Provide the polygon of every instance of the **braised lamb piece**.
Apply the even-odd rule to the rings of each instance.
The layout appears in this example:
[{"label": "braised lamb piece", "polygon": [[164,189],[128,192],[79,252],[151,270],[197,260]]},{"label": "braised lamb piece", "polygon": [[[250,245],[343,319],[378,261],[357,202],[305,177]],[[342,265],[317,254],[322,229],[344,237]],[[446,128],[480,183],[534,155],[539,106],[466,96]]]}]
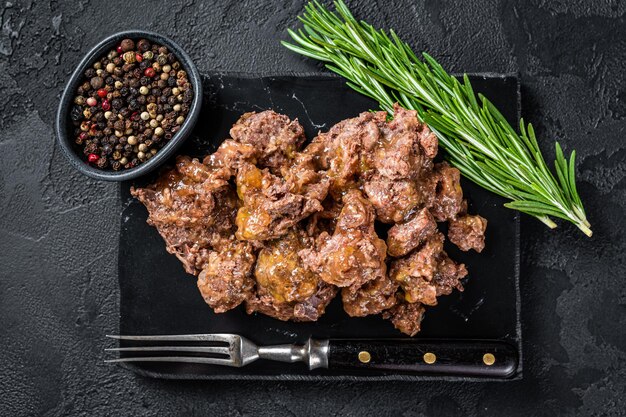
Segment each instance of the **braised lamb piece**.
[{"label": "braised lamb piece", "polygon": [[396,292],[399,285],[385,274],[365,283],[361,286],[355,287],[355,286],[343,288],[341,292],[343,307],[347,314],[353,317],[361,317],[374,314],[379,314],[392,307],[396,304]]},{"label": "braised lamb piece", "polygon": [[[271,111],[244,114],[230,130],[230,135],[215,152],[200,160],[179,156],[174,168],[164,172],[153,185],[130,190],[149,210],[148,222],[156,227],[165,241],[167,250],[177,256],[190,274],[197,275],[197,285],[204,300],[219,314],[243,304],[249,314],[260,313],[281,320],[316,321],[340,290],[344,309],[348,315],[358,317],[380,313],[400,331],[411,336],[419,331],[426,306],[435,305],[438,297],[463,288],[461,281],[467,274],[466,267],[451,260],[444,250],[444,235],[437,230],[437,222],[448,222],[448,239],[462,250],[482,251],[487,221],[478,215],[469,215],[461,187],[459,171],[444,162],[434,163],[438,147],[437,137],[418,120],[416,112],[395,105],[393,121],[385,112],[366,112],[337,124],[304,147],[304,129],[297,121]],[[386,242],[377,234],[382,230],[386,235]]]},{"label": "braised lamb piece", "polygon": [[277,239],[265,243],[264,248],[259,251],[254,275],[257,283],[255,297],[251,297],[247,304],[248,313],[257,311],[281,320],[314,321],[323,314],[326,306],[334,297],[336,292],[335,288],[323,282],[318,274],[308,269],[299,255],[300,251],[314,244],[314,239],[303,230],[299,228],[289,230],[287,234]]},{"label": "braised lamb piece", "polygon": [[464,215],[458,218],[450,221],[449,220],[448,239],[463,251],[469,251],[471,248],[480,253],[484,249],[485,243],[485,238],[484,234],[487,226],[487,220],[478,215]]},{"label": "braised lamb piece", "polygon": [[178,157],[174,168],[162,174],[157,182],[145,188],[131,188],[131,194],[144,204],[149,212],[148,223],[155,226],[165,241],[167,251],[178,256],[187,272],[194,275],[204,268],[209,251],[214,247],[219,247],[221,243],[235,232],[234,222],[238,204],[235,193],[223,178],[197,160],[186,157]]},{"label": "braised lamb piece", "polygon": [[335,230],[332,236],[325,232],[321,233],[317,240],[315,249],[305,249],[300,252],[301,256],[311,270],[319,274],[325,282],[341,287],[355,286],[359,287],[367,282],[385,275],[386,271],[385,257],[387,248],[383,240],[378,237],[374,229],[375,212],[371,204],[362,195],[358,190],[350,190],[343,198],[343,207],[338,217]]},{"label": "braised lamb piece", "polygon": [[198,276],[197,286],[206,303],[213,308],[216,313],[221,313],[236,307],[251,296],[255,284],[252,274],[255,261],[255,256],[252,246],[246,242],[231,241],[222,251],[209,251],[205,267]]},{"label": "braised lamb piece", "polygon": [[315,187],[304,187],[300,189],[295,185],[278,176],[271,174],[268,169],[262,170],[251,164],[245,162],[240,168],[236,178],[237,192],[242,201],[242,206],[239,210],[236,217],[237,237],[244,240],[266,240],[280,237],[302,220],[314,213],[322,210],[321,201],[326,197],[327,187],[323,186]]},{"label": "braised lamb piece", "polygon": [[246,310],[249,315],[257,312],[283,321],[307,322],[316,321],[324,314],[325,310],[328,305],[336,295],[338,291],[337,287],[327,284],[321,280],[315,293],[304,301],[291,303],[282,303],[276,302],[274,298],[267,294],[256,294],[246,300]]},{"label": "braised lamb piece", "polygon": [[425,311],[425,309],[423,305],[419,303],[408,303],[400,301],[391,308],[383,313],[383,318],[390,320],[396,329],[412,337],[420,331],[421,325]]},{"label": "braised lamb piece", "polygon": [[464,264],[457,264],[451,260],[443,249],[444,236],[437,232],[426,241],[422,247],[405,257],[391,262],[390,273],[391,278],[397,282],[403,290],[405,300],[410,303],[421,303],[427,305],[436,305],[438,296],[447,295],[455,288],[462,291],[463,287],[460,280],[468,274]]},{"label": "braised lamb piece", "polygon": [[395,257],[400,257],[409,253],[423,243],[426,239],[437,231],[437,225],[432,215],[428,209],[424,208],[414,215],[414,217],[404,223],[397,223],[390,228],[387,235],[388,255]]},{"label": "braised lamb piece", "polygon": [[243,114],[230,131],[231,138],[238,142],[249,145],[256,151],[255,155],[260,168],[268,168],[274,173],[279,173],[282,167],[289,164],[293,153],[305,142],[304,129],[296,120],[292,121],[286,116],[269,110],[258,113],[251,112]]}]

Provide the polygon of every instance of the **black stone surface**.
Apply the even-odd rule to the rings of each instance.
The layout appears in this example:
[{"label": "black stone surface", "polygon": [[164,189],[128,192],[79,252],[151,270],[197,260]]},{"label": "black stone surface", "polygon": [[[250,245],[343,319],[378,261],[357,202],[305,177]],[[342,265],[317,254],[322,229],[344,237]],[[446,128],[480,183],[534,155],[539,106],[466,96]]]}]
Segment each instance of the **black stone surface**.
[{"label": "black stone surface", "polygon": [[579,188],[595,232],[590,240],[566,223],[553,232],[531,219],[522,219],[522,314],[524,341],[524,379],[510,383],[275,383],[263,382],[211,383],[154,381],[102,363],[103,333],[117,330],[119,308],[115,242],[119,229],[120,210],[111,203],[117,196],[117,185],[92,181],[75,172],[61,156],[53,138],[53,119],[62,85],[83,52],[107,34],[134,27],[163,32],[187,49],[201,72],[218,70],[260,73],[321,70],[319,65],[287,52],[278,43],[303,7],[301,1],[258,2],[237,0],[225,2],[164,1],[160,2],[3,2],[0,18],[0,208],[0,414],[10,416],[33,415],[147,415],[285,416],[294,415],[422,416],[625,415],[626,405],[626,291],[623,286],[626,273],[624,219],[626,200],[626,41],[625,3],[616,1],[438,1],[351,2],[355,13],[378,26],[393,27],[417,50],[427,50],[453,72],[517,72],[521,73],[524,116],[535,124],[543,149],[551,155],[553,139],[559,139],[568,152],[575,148],[579,156]]},{"label": "black stone surface", "polygon": [[[221,314],[214,314],[201,297],[194,277],[185,272],[180,261],[166,251],[163,240],[154,227],[147,224],[147,209],[130,195],[131,182],[122,184],[119,204],[123,208],[118,256],[120,297],[120,334],[236,333],[248,338],[260,345],[304,343],[310,338],[353,339],[406,337],[379,315],[353,319],[345,313],[338,295],[319,320],[311,323],[283,322],[261,314],[247,315],[243,306]],[[487,339],[511,343],[521,359],[521,332],[519,304],[519,213],[501,208],[505,200],[468,181],[463,181],[463,194],[469,201],[469,213],[479,213],[489,220],[485,250],[478,254],[473,251],[464,253],[447,241],[445,248],[451,258],[466,265],[469,272],[464,292],[456,291],[438,301],[438,305],[428,309],[417,339]],[[256,77],[221,74],[210,74],[204,77],[204,99],[199,125],[181,150],[182,154],[201,158],[215,150],[229,134],[231,128],[244,112],[272,109],[298,119],[309,139],[340,121],[377,107],[376,103],[346,86],[343,79],[332,74],[314,75]],[[415,380],[429,375],[404,375],[398,372],[369,372],[365,370],[321,369],[311,372],[302,364],[283,364],[270,361],[258,361],[242,368],[166,363],[142,363],[128,364],[132,369],[146,375],[170,378],[228,379],[255,378],[294,380],[315,379],[378,379]],[[519,119],[519,84],[517,78],[472,76],[471,81],[475,91],[487,95],[509,120]],[[135,182],[140,187],[155,180],[149,176]],[[520,359],[515,378],[522,377],[522,364]],[[446,379],[468,376],[461,372]],[[444,358],[444,351],[438,350],[437,356]]]}]

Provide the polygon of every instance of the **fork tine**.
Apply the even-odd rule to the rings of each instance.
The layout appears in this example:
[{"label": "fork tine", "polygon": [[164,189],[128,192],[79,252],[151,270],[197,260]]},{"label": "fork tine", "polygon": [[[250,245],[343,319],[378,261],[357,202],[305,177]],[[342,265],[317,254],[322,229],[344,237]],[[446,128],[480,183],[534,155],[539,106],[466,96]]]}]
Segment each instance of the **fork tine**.
[{"label": "fork tine", "polygon": [[164,357],[133,357],[105,360],[104,363],[114,363],[137,362],[162,362],[185,363],[205,364],[214,365],[219,365],[235,367],[241,367],[241,362],[237,363],[231,359],[216,358],[184,357],[166,356]]},{"label": "fork tine", "polygon": [[151,346],[147,347],[132,347],[110,348],[104,350],[108,352],[165,352],[169,351],[174,352],[191,352],[204,353],[217,354],[230,355],[229,347],[217,346],[204,347],[204,346]]},{"label": "fork tine", "polygon": [[119,340],[153,341],[207,341],[229,343],[235,341],[238,336],[231,334],[190,334],[188,335],[143,335],[139,336],[133,335],[106,335],[106,337]]}]

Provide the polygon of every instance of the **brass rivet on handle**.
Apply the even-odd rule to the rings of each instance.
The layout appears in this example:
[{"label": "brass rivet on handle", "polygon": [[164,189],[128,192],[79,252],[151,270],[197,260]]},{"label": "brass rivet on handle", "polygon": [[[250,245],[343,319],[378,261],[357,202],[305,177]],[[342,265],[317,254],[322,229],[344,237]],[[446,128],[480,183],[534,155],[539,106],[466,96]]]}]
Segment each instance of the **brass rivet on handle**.
[{"label": "brass rivet on handle", "polygon": [[432,364],[436,362],[436,358],[437,359],[435,354],[431,352],[428,352],[424,354],[423,357],[424,362],[428,364]]},{"label": "brass rivet on handle", "polygon": [[483,356],[483,361],[485,365],[490,366],[494,364],[495,362],[495,356],[491,353],[485,353]]},{"label": "brass rivet on handle", "polygon": [[367,351],[362,351],[358,353],[358,358],[360,362],[365,363],[369,363],[371,360],[371,354]]}]

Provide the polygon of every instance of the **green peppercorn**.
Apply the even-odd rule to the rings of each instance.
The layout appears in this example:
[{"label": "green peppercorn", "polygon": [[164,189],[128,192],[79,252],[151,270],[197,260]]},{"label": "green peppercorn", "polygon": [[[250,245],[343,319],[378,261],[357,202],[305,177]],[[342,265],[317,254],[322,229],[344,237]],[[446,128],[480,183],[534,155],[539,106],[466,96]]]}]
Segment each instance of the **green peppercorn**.
[{"label": "green peppercorn", "polygon": [[123,58],[126,63],[128,64],[132,64],[136,62],[135,52],[130,51],[123,53]]}]

